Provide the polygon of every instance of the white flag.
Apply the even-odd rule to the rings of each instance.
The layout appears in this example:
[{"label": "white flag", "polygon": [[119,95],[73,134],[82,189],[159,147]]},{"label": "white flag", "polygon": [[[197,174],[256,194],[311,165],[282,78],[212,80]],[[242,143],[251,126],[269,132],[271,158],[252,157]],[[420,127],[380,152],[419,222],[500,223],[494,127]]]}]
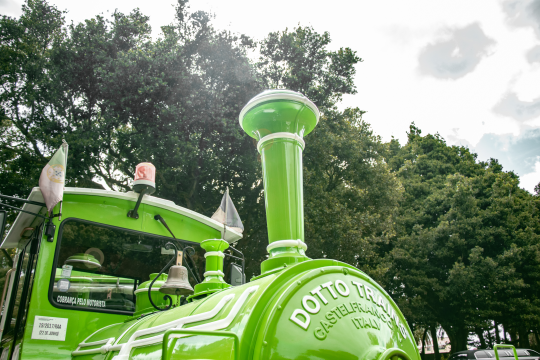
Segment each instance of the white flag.
[{"label": "white flag", "polygon": [[61,146],[52,157],[48,164],[43,169],[39,181],[39,186],[49,213],[50,213],[58,202],[62,201],[65,179],[67,163],[68,145],[64,140]]},{"label": "white flag", "polygon": [[229,195],[228,187],[222,199],[220,206],[212,216],[211,218],[223,224],[240,233],[243,233],[244,228],[238,213]]}]

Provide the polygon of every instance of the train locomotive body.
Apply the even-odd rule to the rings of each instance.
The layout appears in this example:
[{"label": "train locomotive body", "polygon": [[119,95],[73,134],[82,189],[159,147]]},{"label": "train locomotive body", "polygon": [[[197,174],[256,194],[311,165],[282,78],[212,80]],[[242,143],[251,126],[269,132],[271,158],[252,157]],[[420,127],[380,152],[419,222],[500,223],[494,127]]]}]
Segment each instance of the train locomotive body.
[{"label": "train locomotive body", "polygon": [[[91,347],[79,347],[87,350],[73,353],[77,359],[159,359],[163,358],[178,359],[381,359],[394,358],[413,359],[417,351],[415,343],[403,317],[389,296],[371,279],[360,271],[346,264],[331,260],[309,260],[241,286],[231,288],[199,301],[144,318],[133,324],[129,322],[110,327],[96,333],[85,340],[86,344],[96,344]],[[191,331],[204,331],[199,335],[190,337]],[[239,347],[235,353],[235,339]]]},{"label": "train locomotive body", "polygon": [[[114,315],[86,308],[73,307],[61,309],[46,303],[52,300],[33,299],[46,293],[40,293],[38,281],[34,283],[23,336],[9,344],[6,359],[14,359],[15,354],[21,358],[114,359],[315,359],[416,360],[420,358],[414,338],[403,316],[390,296],[366,274],[350,265],[331,259],[311,259],[306,256],[307,245],[304,238],[302,177],[302,153],[305,146],[303,138],[314,129],[319,119],[318,108],[302,94],[286,90],[264,91],[249,102],[240,113],[240,124],[246,133],[258,141],[257,148],[261,155],[269,240],[268,257],[261,265],[261,274],[238,286],[231,286],[223,281],[223,251],[240,236],[233,230],[227,230],[229,238],[219,239],[218,226],[200,217],[198,221],[199,230],[179,236],[203,247],[206,251],[206,265],[205,280],[195,286],[194,293],[186,304],[163,311],[153,311],[146,301],[148,283],[127,283],[136,289],[132,297],[119,304],[126,311]],[[59,318],[69,317],[65,341],[40,340],[31,336],[40,315]],[[57,269],[62,264],[52,261],[55,246],[60,246],[57,233],[54,243],[45,242],[38,251],[43,268],[48,268],[52,286],[61,286],[49,268]],[[152,208],[148,200],[142,200],[147,208],[141,210],[143,226],[130,218],[130,226],[140,226],[143,233],[166,235],[151,218],[161,207]],[[172,229],[181,233],[193,214],[175,215],[167,212]],[[118,285],[134,277],[126,276],[115,280]],[[164,282],[167,278],[153,274],[150,278]],[[125,211],[132,203],[117,213],[125,217]],[[141,250],[144,243],[139,242],[136,246]],[[98,281],[89,274],[90,281]],[[33,304],[44,304],[41,309]],[[47,247],[49,252],[40,256]],[[65,202],[66,211],[70,204]]]}]

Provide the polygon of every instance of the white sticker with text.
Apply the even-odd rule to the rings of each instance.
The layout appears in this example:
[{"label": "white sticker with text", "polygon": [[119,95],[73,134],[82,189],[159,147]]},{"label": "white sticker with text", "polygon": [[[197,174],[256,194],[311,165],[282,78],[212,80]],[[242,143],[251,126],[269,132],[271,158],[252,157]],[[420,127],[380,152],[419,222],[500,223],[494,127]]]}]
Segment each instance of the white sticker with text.
[{"label": "white sticker with text", "polygon": [[61,318],[40,316],[36,316],[35,319],[31,339],[48,340],[65,341],[68,319],[66,318]]},{"label": "white sticker with text", "polygon": [[73,268],[73,266],[69,265],[64,265],[62,266],[62,270],[61,277],[64,278],[69,278],[71,277],[71,273]]}]

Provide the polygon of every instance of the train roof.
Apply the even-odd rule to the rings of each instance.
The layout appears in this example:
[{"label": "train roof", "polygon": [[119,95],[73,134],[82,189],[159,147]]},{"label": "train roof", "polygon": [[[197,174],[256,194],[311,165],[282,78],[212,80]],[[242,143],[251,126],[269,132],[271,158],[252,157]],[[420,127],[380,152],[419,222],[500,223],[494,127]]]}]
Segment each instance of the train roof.
[{"label": "train roof", "polygon": [[[223,224],[215,220],[196,212],[177,205],[171,201],[152,196],[147,195],[142,198],[142,203],[171,211],[190,218],[219,231],[223,230]],[[39,218],[33,215],[21,212],[12,225],[6,237],[0,246],[1,249],[16,248],[21,237],[23,230],[36,224]],[[138,194],[131,191],[126,193],[108,190],[67,187],[64,190],[64,194],[98,196],[103,197],[107,197],[131,201],[135,204],[138,198]],[[225,240],[230,243],[234,242],[242,238],[242,234],[228,227],[227,228]],[[45,215],[46,209],[42,206],[25,203],[22,209],[33,213],[40,213]],[[34,187],[28,197],[28,200],[39,202],[45,202],[39,187]]]}]

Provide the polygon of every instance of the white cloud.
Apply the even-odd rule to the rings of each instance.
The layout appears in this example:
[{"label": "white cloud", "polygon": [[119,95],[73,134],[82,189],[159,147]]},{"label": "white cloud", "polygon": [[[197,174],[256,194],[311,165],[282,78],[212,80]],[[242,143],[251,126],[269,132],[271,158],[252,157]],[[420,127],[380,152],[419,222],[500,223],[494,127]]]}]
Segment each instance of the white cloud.
[{"label": "white cloud", "polygon": [[446,29],[444,38],[438,39],[434,42],[427,45],[421,50],[419,58],[420,73],[443,79],[457,79],[462,77],[475,70],[483,57],[489,54],[491,46],[497,42],[486,36],[478,23],[474,23],[462,28],[450,29]]},{"label": "white cloud", "polygon": [[527,57],[527,59],[531,64],[536,63],[540,63],[540,45],[537,45],[528,51],[526,55]]},{"label": "white cloud", "polygon": [[524,175],[520,177],[520,183],[521,187],[528,191],[532,193],[534,193],[534,187],[540,183],[540,157],[539,155],[537,162],[536,160],[534,171],[530,173]]},{"label": "white cloud", "polygon": [[526,28],[530,27],[540,39],[540,0],[508,0],[503,2],[503,7],[508,16],[507,20],[510,25],[516,27],[524,27]]},{"label": "white cloud", "polygon": [[533,119],[540,117],[540,97],[531,101],[523,101],[519,99],[515,93],[509,93],[504,96],[494,108],[494,111],[504,116],[507,116],[519,121],[525,121]]}]

